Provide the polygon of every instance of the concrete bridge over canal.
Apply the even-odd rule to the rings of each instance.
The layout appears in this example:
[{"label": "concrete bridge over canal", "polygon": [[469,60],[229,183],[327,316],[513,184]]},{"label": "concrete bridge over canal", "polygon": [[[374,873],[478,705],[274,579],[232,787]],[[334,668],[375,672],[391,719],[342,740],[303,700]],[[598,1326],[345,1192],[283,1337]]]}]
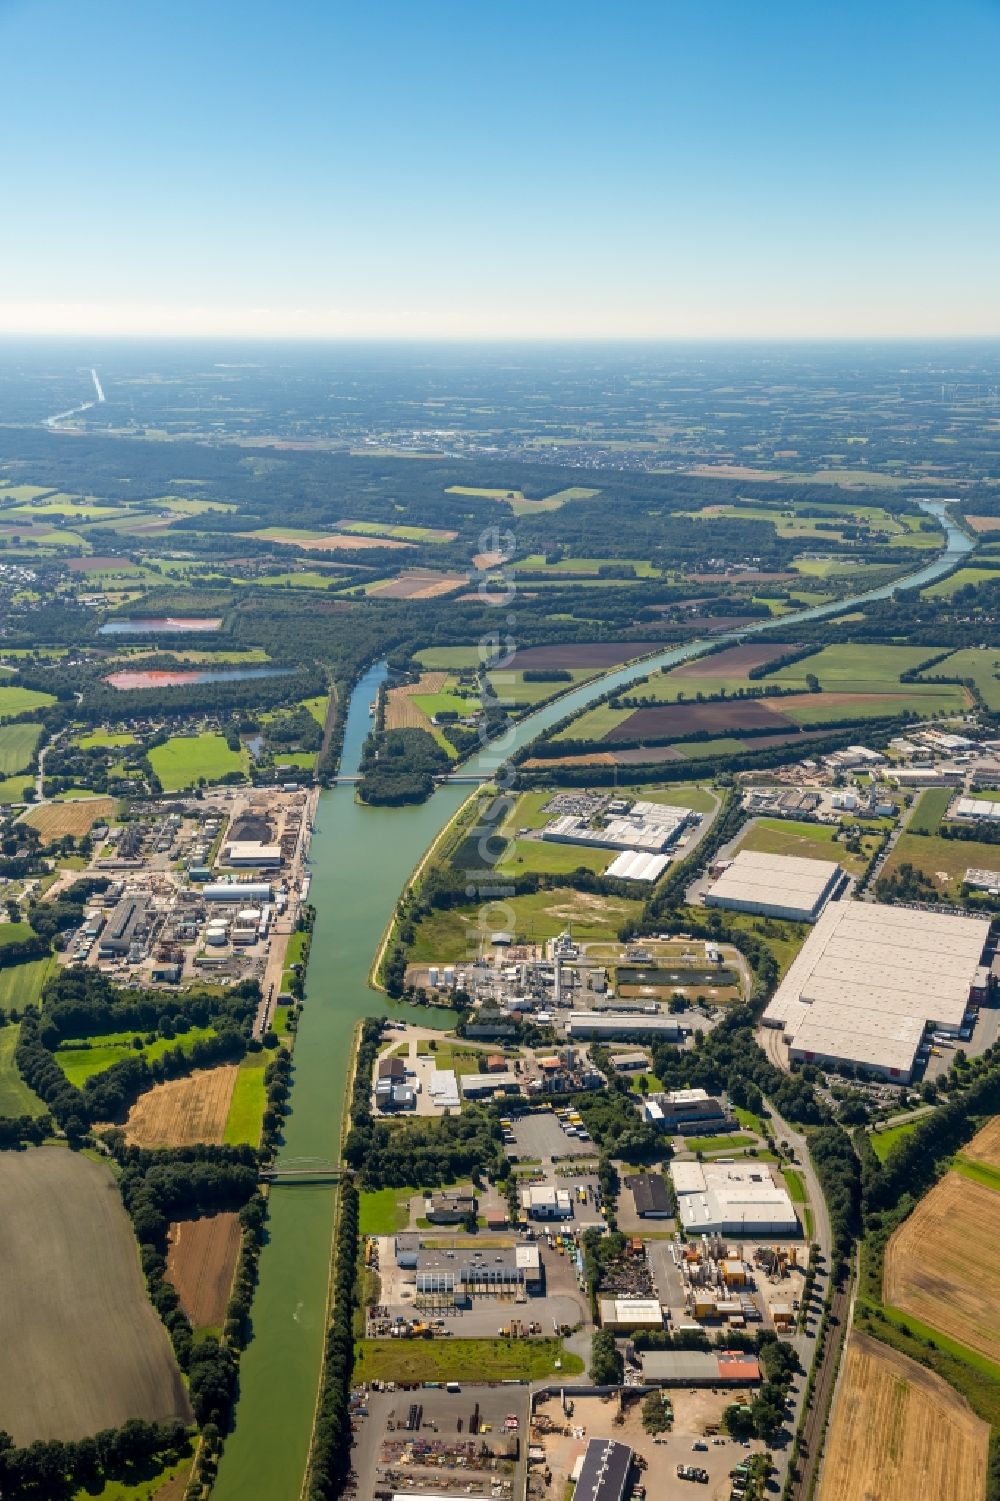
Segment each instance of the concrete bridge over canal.
[{"label": "concrete bridge over canal", "polygon": [[281,1159],[278,1163],[260,1169],[259,1180],[263,1183],[278,1185],[335,1184],[353,1178],[353,1172],[337,1162],[328,1159],[306,1158]]}]

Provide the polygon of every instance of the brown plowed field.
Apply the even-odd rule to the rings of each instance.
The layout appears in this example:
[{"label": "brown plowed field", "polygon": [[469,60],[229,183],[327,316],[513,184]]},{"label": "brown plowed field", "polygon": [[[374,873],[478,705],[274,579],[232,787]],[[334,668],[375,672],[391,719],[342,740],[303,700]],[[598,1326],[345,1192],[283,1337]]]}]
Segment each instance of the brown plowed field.
[{"label": "brown plowed field", "polygon": [[883,1296],[886,1304],[927,1324],[1000,1364],[1000,1194],[952,1170],[926,1195],[890,1239],[885,1259]]},{"label": "brown plowed field", "polygon": [[787,717],[762,700],[728,700],[687,704],[672,704],[636,710],[604,736],[602,743],[606,744],[643,737],[683,737],[699,731],[706,731],[713,735],[725,735],[747,729],[772,729],[776,732],[796,727]]},{"label": "brown plowed field", "polygon": [[640,764],[651,764],[678,761],[686,759],[675,746],[660,746],[658,747],[642,747],[623,750],[615,753],[611,759],[618,765]]},{"label": "brown plowed field", "polygon": [[3,1292],[0,1304],[0,1424],[20,1446],[41,1439],[78,1439],[137,1417],[150,1421],[192,1420],[191,1407],[166,1331],[150,1304],[140,1266],[134,1234],[108,1167],[83,1155],[55,1146],[0,1152],[0,1250]]},{"label": "brown plowed field", "polygon": [[177,1291],[184,1311],[194,1327],[219,1326],[224,1320],[240,1244],[240,1225],[236,1212],[226,1212],[198,1219],[175,1222],[170,1225],[166,1275]]},{"label": "brown plowed field", "polygon": [[796,650],[795,644],[767,644],[745,643],[703,658],[697,659],[673,670],[670,677],[731,678],[743,676],[753,668],[763,666]]},{"label": "brown plowed field", "polygon": [[125,1127],[126,1138],[129,1143],[145,1148],[176,1147],[200,1143],[221,1144],[238,1070],[235,1063],[195,1072],[189,1076],[159,1084],[140,1096],[129,1112]]},{"label": "brown plowed field", "polygon": [[1000,1170],[1000,1116],[994,1116],[962,1150],[961,1155],[969,1160],[982,1163],[990,1167]]},{"label": "brown plowed field", "polygon": [[100,572],[117,572],[130,573],[137,572],[139,565],[127,558],[107,555],[89,555],[91,556],[68,559],[66,565],[71,572],[85,573]]},{"label": "brown plowed field", "polygon": [[79,837],[89,832],[96,823],[106,821],[113,816],[116,804],[112,798],[91,798],[61,803],[48,804],[29,813],[25,821],[37,829],[43,844],[56,841],[67,834]]},{"label": "brown plowed field", "polygon": [[450,593],[469,582],[465,574],[450,574],[433,571],[409,570],[369,590],[369,597],[388,598],[407,600],[433,598]]},{"label": "brown plowed field", "polygon": [[569,756],[558,758],[530,758],[523,763],[526,769],[545,769],[551,767],[580,767],[616,764],[617,757],[610,753],[606,752],[580,756]]},{"label": "brown plowed field", "polygon": [[420,708],[412,702],[413,696],[419,694],[435,694],[442,691],[449,674],[444,671],[423,672],[417,682],[388,690],[385,720],[387,729],[399,729],[414,728],[427,730],[429,726],[427,718]]},{"label": "brown plowed field", "polygon": [[977,516],[967,515],[965,519],[972,528],[978,533],[985,533],[1000,530],[1000,516]]},{"label": "brown plowed field", "polygon": [[989,1429],[950,1386],[924,1367],[858,1332],[852,1333],[844,1356],[822,1470],[820,1501],[915,1501],[982,1501],[985,1492]]},{"label": "brown plowed field", "polygon": [[663,644],[656,642],[594,642],[590,643],[566,643],[524,648],[516,652],[508,665],[513,671],[528,668],[595,668],[612,667],[663,649]]}]

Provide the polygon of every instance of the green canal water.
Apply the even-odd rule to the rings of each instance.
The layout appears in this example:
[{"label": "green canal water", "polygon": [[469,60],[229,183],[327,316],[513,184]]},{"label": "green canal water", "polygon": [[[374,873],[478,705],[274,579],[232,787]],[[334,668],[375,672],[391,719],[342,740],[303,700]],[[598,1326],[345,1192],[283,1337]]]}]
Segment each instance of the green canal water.
[{"label": "green canal water", "polygon": [[[448,1026],[450,1014],[392,1005],[368,987],[369,967],[400,892],[425,851],[468,794],[469,788],[446,783],[421,807],[372,809],[356,803],[353,785],[339,786],[322,794],[313,838],[311,900],[317,913],[308,971],[306,1001],[295,1046],[294,1083],[281,1160],[338,1160],[342,1112],[355,1025],[366,1016],[390,1011],[395,1016]],[[303,1484],[321,1365],[336,1189],[320,1185],[285,1185],[272,1188],[267,1243],[261,1255],[259,1284],[253,1306],[253,1337],[242,1358],[235,1429],[226,1442],[215,1491],[218,1501],[297,1501]],[[607,690],[661,666],[671,666],[705,650],[705,642],[675,648],[586,684],[522,721],[502,745],[489,745],[467,769],[490,774],[504,757]],[[924,507],[941,520],[947,532],[947,549],[907,579],[848,600],[760,623],[731,636],[744,636],[847,610],[854,604],[886,596],[895,588],[928,583],[947,571],[973,545],[948,519],[941,502],[927,502]],[[342,761],[343,773],[355,773],[370,722],[367,708],[386,672],[379,664],[358,684],[350,703]]]}]

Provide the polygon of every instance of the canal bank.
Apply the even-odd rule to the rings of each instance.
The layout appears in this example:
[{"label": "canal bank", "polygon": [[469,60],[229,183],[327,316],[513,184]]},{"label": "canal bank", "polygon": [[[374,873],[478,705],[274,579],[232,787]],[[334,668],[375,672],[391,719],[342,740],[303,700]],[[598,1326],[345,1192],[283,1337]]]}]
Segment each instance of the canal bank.
[{"label": "canal bank", "polygon": [[[421,859],[470,792],[470,787],[445,783],[424,805],[374,809],[357,803],[350,783],[321,794],[313,839],[310,899],[316,910],[304,1009],[296,1039],[294,1085],[279,1163],[332,1164],[339,1160],[341,1120],[356,1025],[364,1016],[388,1013],[447,1028],[454,1017],[436,1010],[393,1005],[368,986],[369,969],[399,895]],[[286,1186],[272,1188],[267,1237],[252,1314],[252,1338],[242,1357],[235,1430],[226,1441],[214,1494],[223,1501],[296,1501],[304,1478],[321,1365],[336,1193],[329,1186]],[[492,775],[500,760],[590,701],[659,667],[673,665],[703,653],[711,642],[690,643],[591,681],[526,718],[498,745],[487,746],[470,762],[469,771]],[[947,518],[939,501],[926,507],[946,526],[948,549],[908,578],[847,600],[748,626],[739,637],[841,613],[900,588],[926,584],[948,572],[973,545]],[[382,664],[359,681],[350,701],[341,765],[344,775],[355,775],[370,724],[368,706],[387,673]]]}]

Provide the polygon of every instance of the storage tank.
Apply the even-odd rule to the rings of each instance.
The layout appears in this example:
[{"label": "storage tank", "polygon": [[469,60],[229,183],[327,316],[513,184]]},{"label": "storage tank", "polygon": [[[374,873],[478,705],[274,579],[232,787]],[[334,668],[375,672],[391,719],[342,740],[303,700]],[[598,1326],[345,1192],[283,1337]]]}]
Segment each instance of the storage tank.
[{"label": "storage tank", "polygon": [[227,933],[224,926],[209,925],[205,934],[205,940],[208,945],[213,946],[224,946],[227,941]]},{"label": "storage tank", "polygon": [[260,922],[261,916],[260,910],[255,908],[244,908],[239,911],[237,915],[237,920],[241,925],[248,926],[252,925],[255,926]]}]

